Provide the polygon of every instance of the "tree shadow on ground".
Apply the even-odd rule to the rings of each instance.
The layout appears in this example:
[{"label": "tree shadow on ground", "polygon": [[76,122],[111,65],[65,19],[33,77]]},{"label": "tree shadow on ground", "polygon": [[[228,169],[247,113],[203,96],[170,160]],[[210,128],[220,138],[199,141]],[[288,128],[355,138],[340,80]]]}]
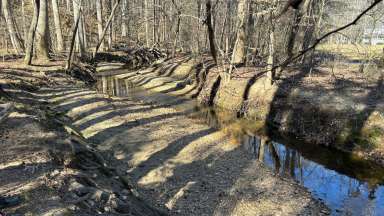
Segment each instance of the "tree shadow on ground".
[{"label": "tree shadow on ground", "polygon": [[107,128],[88,138],[93,142],[96,143],[102,143],[108,139],[113,135],[117,135],[122,133],[125,131],[137,126],[141,126],[159,121],[170,118],[187,115],[192,112],[194,110],[190,110],[188,111],[172,113],[167,113],[155,116],[133,120],[126,123],[124,123],[118,126],[112,127]]},{"label": "tree shadow on ground", "polygon": [[84,130],[91,126],[108,120],[113,118],[117,116],[124,116],[128,114],[140,113],[157,109],[165,108],[175,106],[184,102],[180,100],[176,100],[176,101],[169,103],[161,105],[147,106],[148,107],[138,108],[127,108],[132,106],[133,105],[128,105],[124,107],[119,107],[118,111],[112,107],[105,109],[106,107],[99,109],[100,108],[93,109],[87,112],[88,115],[92,112],[101,112],[110,110],[111,112],[107,113],[107,114],[96,117],[83,123],[79,124],[78,128],[81,130]]},{"label": "tree shadow on ground", "polygon": [[156,168],[170,158],[174,157],[175,156],[184,148],[188,145],[195,140],[199,139],[204,136],[208,135],[214,132],[215,130],[210,128],[208,129],[207,129],[196,132],[189,134],[177,139],[170,143],[163,149],[157,152],[150,156],[150,158],[138,165],[136,169],[132,171],[133,174],[135,179],[137,180],[144,176],[150,171]]}]

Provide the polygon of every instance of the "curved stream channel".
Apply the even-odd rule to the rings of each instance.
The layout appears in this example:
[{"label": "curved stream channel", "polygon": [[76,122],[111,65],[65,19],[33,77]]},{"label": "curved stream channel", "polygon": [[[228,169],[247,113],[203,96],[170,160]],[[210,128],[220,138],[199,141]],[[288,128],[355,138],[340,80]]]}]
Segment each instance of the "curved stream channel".
[{"label": "curved stream channel", "polygon": [[[128,98],[132,100],[164,105],[168,105],[180,111],[188,111],[190,118],[197,118],[203,121],[210,126],[222,131],[228,125],[236,124],[237,127],[244,128],[240,134],[236,134],[242,144],[244,150],[253,155],[254,159],[263,163],[277,174],[289,178],[295,179],[298,183],[306,188],[317,198],[322,200],[332,211],[332,215],[384,215],[384,168],[373,163],[356,158],[355,156],[321,146],[304,144],[300,141],[277,137],[263,138],[250,132],[249,125],[250,120],[238,119],[235,114],[223,111],[215,108],[198,106],[195,100],[167,95],[168,94],[156,93],[137,87],[125,80],[120,80],[111,76],[101,78],[97,88],[102,91],[107,91],[110,95]],[[226,132],[231,133],[230,129]]]}]

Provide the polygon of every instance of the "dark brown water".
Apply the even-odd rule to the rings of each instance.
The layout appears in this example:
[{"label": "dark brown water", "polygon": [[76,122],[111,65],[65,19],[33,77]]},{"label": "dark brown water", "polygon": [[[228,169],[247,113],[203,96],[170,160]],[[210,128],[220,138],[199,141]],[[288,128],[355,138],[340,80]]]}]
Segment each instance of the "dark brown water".
[{"label": "dark brown water", "polygon": [[351,154],[344,153],[336,150],[314,145],[309,145],[299,141],[287,138],[275,137],[264,138],[256,134],[260,129],[256,121],[236,118],[236,114],[210,107],[201,107],[192,99],[181,98],[159,93],[154,93],[135,86],[127,81],[110,76],[100,78],[98,85],[99,90],[114,96],[128,98],[135,101],[139,101],[172,107],[180,111],[189,111],[189,118],[196,118],[219,130],[224,130],[232,135],[240,142],[245,150],[261,163],[263,163],[277,174],[288,178],[292,178],[305,187],[316,197],[324,201],[332,211],[332,215],[384,215],[384,168],[371,162],[360,159]]}]

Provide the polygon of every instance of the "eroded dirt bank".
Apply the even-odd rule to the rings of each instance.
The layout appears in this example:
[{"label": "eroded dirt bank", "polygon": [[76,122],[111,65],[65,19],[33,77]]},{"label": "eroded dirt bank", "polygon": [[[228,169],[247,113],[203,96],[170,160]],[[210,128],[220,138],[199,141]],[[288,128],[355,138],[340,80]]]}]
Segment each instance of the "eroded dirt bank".
[{"label": "eroded dirt bank", "polygon": [[366,78],[364,74],[343,69],[331,72],[326,68],[319,68],[309,71],[298,68],[288,68],[284,75],[273,86],[269,85],[270,81],[263,73],[263,68],[239,68],[234,71],[233,77],[229,82],[222,78],[223,69],[215,66],[208,58],[202,59],[196,59],[187,56],[169,60],[155,65],[149,69],[116,76],[117,78],[151,91],[160,92],[188,98],[197,98],[202,104],[216,105],[233,111],[241,115],[258,121],[266,127],[267,134],[273,131],[285,135],[293,136],[308,143],[324,145],[347,152],[351,152],[367,159],[372,160],[384,165],[384,119],[383,76],[379,73],[370,78]]},{"label": "eroded dirt bank", "polygon": [[309,193],[293,181],[276,176],[270,171],[254,160],[242,148],[223,133],[215,130],[198,121],[187,117],[193,110],[180,112],[174,109],[171,104],[150,104],[132,101],[128,99],[110,98],[92,91],[77,91],[73,89],[69,89],[51,96],[51,102],[57,104],[56,108],[67,113],[88,140],[95,144],[99,150],[113,152],[114,157],[125,164],[117,166],[121,170],[125,170],[142,191],[143,196],[169,208],[171,215],[315,215],[329,214],[324,205],[313,199]]},{"label": "eroded dirt bank", "polygon": [[292,180],[279,177],[254,160],[226,135],[188,117],[189,111],[179,112],[169,104],[150,104],[123,99],[109,97],[86,88],[83,84],[60,72],[47,74],[13,69],[4,69],[1,74],[2,86],[6,93],[1,96],[2,103],[14,103],[15,109],[0,127],[2,156],[0,162],[0,194],[8,196],[21,196],[21,205],[1,210],[7,213],[42,215],[118,215],[123,213],[130,215],[264,215],[327,215],[330,211],[320,202],[312,198],[311,194]]},{"label": "eroded dirt bank", "polygon": [[[126,173],[120,173],[111,165],[120,163],[106,152],[97,151],[78,131],[67,116],[55,109],[49,101],[50,95],[67,90],[67,86],[86,86],[81,82],[77,81],[61,71],[51,71],[47,73],[28,71],[24,69],[2,69],[0,75],[1,90],[0,95],[0,111],[1,115],[0,140],[1,155],[0,160],[0,213],[8,215],[42,215],[46,216],[57,215],[119,215],[123,214],[132,215],[166,215],[166,207],[155,208],[139,195]],[[81,88],[76,91],[85,91]]]}]

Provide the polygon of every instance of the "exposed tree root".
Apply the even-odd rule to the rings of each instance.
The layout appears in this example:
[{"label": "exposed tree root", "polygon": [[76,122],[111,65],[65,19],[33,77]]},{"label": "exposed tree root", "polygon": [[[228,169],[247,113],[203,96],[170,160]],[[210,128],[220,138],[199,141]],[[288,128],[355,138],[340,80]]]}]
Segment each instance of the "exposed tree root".
[{"label": "exposed tree root", "polygon": [[0,112],[0,124],[7,119],[10,114],[13,110],[14,109],[14,105],[11,103],[4,105],[4,109]]},{"label": "exposed tree root", "polygon": [[[65,163],[66,167],[79,171],[74,175],[70,175],[62,185],[67,185],[62,188],[66,195],[64,199],[69,203],[77,206],[82,209],[87,209],[92,212],[103,213],[108,213],[108,215],[128,215],[147,216],[168,215],[164,212],[151,206],[141,199],[139,194],[134,188],[134,184],[130,181],[128,177],[120,175],[115,169],[109,166],[103,155],[99,153],[97,149],[93,148],[82,135],[80,131],[70,124],[53,114],[48,115],[55,123],[60,125],[66,129],[71,136],[67,143],[71,149],[71,156],[65,156],[71,158]],[[104,186],[100,186],[98,182],[103,180],[108,179],[108,186],[105,186],[105,182],[99,183]],[[106,190],[108,187],[111,189]]]}]

